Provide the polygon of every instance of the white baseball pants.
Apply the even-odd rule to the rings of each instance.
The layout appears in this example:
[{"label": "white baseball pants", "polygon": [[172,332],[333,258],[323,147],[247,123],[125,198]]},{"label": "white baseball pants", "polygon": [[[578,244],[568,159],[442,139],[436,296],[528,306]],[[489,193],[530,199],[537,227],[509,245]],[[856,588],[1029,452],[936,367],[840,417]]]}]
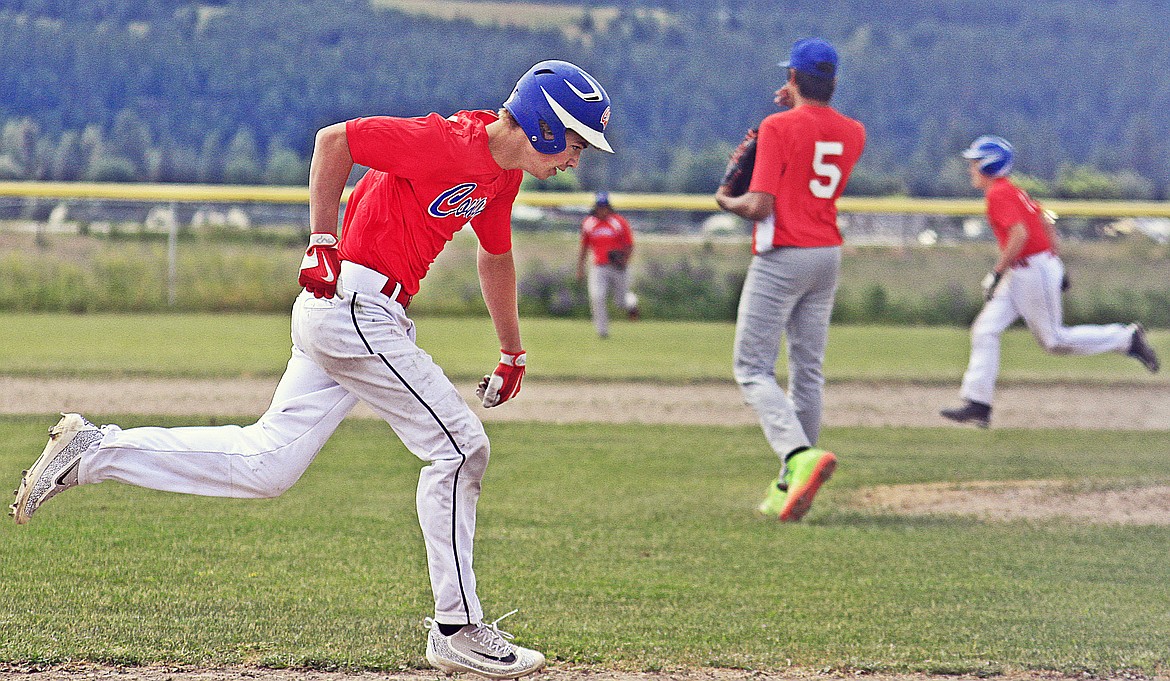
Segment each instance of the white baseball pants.
[{"label": "white baseball pants", "polygon": [[[840,266],[840,247],[820,248],[777,248],[754,256],[748,269],[738,309],[733,358],[734,375],[747,403],[757,411],[765,437],[781,460],[795,448],[817,444],[822,417],[824,376],[822,368]],[[774,372],[782,336],[786,339],[788,358],[788,393],[779,386]]]},{"label": "white baseball pants", "polygon": [[960,391],[961,398],[992,405],[1000,362],[1001,335],[1009,326],[1022,317],[1039,344],[1046,352],[1057,354],[1092,355],[1107,352],[1127,352],[1132,338],[1133,327],[1121,324],[1064,326],[1060,288],[1065,269],[1060,258],[1049,252],[1029,256],[1027,264],[1008,269],[990,301],[986,302],[971,327],[971,353]]},{"label": "white baseball pants", "polygon": [[343,264],[336,298],[321,300],[303,291],[294,305],[292,319],[293,354],[275,392],[270,408],[251,426],[122,429],[106,425],[100,445],[82,457],[78,481],[89,484],[112,480],[153,489],[211,496],[254,498],[274,497],[293,486],[358,399],[365,401],[387,422],[410,451],[430,465],[422,468],[415,501],[424,537],[435,604],[435,621],[452,624],[480,622],[483,616],[472,566],[472,548],[481,482],[489,457],[489,443],[480,421],[431,357],[415,344],[415,327],[401,306],[380,292],[385,276],[347,262]]}]

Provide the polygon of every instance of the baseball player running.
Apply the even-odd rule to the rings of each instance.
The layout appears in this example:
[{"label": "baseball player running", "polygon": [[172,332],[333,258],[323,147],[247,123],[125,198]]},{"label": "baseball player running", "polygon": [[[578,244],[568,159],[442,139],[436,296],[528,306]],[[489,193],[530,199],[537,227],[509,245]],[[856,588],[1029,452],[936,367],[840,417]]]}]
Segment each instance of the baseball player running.
[{"label": "baseball player running", "polygon": [[[799,521],[808,511],[816,493],[833,472],[838,461],[833,453],[815,447],[821,426],[823,379],[822,366],[839,273],[842,238],[838,228],[836,203],[865,144],[865,130],[861,123],[837,112],[828,104],[836,85],[838,57],[833,46],[819,38],[796,41],[788,61],[779,65],[785,69],[786,83],[776,92],[775,103],[792,109],[767,116],[759,127],[754,170],[747,193],[733,197],[725,185],[714,195],[721,208],[754,221],[753,256],[741,294],[734,345],[734,374],[747,402],[757,410],[768,443],[782,461],[779,478],[771,484],[758,512],[785,521]],[[787,338],[789,394],[779,387],[774,372],[782,336]]]},{"label": "baseball player running", "polygon": [[[471,672],[494,678],[519,678],[545,665],[543,654],[515,645],[496,623],[484,624],[472,559],[477,502],[490,448],[482,423],[428,354],[415,345],[415,325],[405,312],[432,262],[456,231],[469,223],[479,239],[477,262],[483,295],[501,346],[501,361],[475,391],[485,407],[496,407],[518,394],[525,369],[517,311],[516,277],[511,247],[511,210],[525,170],[541,180],[578,165],[582,151],[590,146],[613,152],[604,134],[610,114],[609,98],[600,84],[577,66],[563,61],[543,61],[523,75],[500,111],[461,111],[450,116],[358,118],[326,127],[317,132],[309,177],[311,236],[298,280],[304,287],[292,311],[292,355],[269,408],[254,425],[165,429],[98,427],[76,414],[66,414],[52,429],[44,452],[21,481],[13,511],[17,524],[26,523],[45,501],[73,486],[112,480],[154,489],[212,496],[260,498],[277,496],[295,483],[358,399],[365,401],[386,421],[411,452],[426,462],[417,487],[417,511],[425,542],[435,607],[425,652],[430,663],[446,672]],[[340,239],[336,236],[340,198],[353,165],[369,166],[347,202]]]},{"label": "baseball player running", "polygon": [[1118,351],[1138,360],[1152,373],[1157,371],[1160,363],[1140,324],[1122,324],[1063,326],[1061,292],[1069,285],[1059,253],[1059,241],[1053,220],[1028,194],[1009,180],[1015,154],[1012,145],[1000,136],[980,136],[961,155],[968,160],[971,185],[985,193],[988,219],[999,246],[999,258],[982,283],[986,302],[971,327],[971,353],[960,391],[963,405],[942,410],[940,415],[953,421],[989,427],[999,363],[1001,334],[1021,316],[1042,348],[1048,353],[1086,355]]},{"label": "baseball player running", "polygon": [[608,299],[612,298],[617,305],[626,311],[631,321],[639,318],[636,295],[630,290],[628,263],[634,247],[633,232],[627,220],[613,209],[607,192],[598,192],[595,197],[595,206],[582,222],[580,248],[578,253],[577,268],[578,281],[585,278],[585,265],[588,255],[592,253],[592,266],[589,271],[587,284],[593,321],[599,337],[603,339],[608,338],[609,328]]}]

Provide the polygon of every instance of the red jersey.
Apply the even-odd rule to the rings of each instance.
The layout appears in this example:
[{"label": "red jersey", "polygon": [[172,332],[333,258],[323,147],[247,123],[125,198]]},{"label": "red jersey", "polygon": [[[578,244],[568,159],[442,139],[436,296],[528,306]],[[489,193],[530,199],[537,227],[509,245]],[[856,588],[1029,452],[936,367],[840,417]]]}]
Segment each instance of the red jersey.
[{"label": "red jersey", "polygon": [[434,260],[459,229],[470,222],[484,250],[496,255],[511,249],[511,210],[522,180],[522,170],[503,170],[490,154],[485,126],[499,118],[489,111],[462,111],[446,119],[435,113],[421,118],[376,117],[352,119],[345,124],[349,148],[355,162],[370,168],[357,184],[347,202],[339,247],[341,258],[375,270],[401,283],[406,293],[414,295]]},{"label": "red jersey", "polygon": [[1025,258],[1034,254],[1051,250],[1051,243],[1040,205],[1023,190],[1016,186],[1006,177],[996,179],[986,191],[987,209],[989,222],[1001,249],[1006,246],[1011,227],[1022,222],[1027,232],[1027,240],[1019,258]]},{"label": "red jersey", "polygon": [[617,213],[610,213],[605,219],[591,215],[586,217],[582,223],[581,234],[582,243],[592,249],[594,265],[600,265],[609,264],[609,252],[613,250],[630,250],[633,245],[633,237],[632,230],[627,220]]},{"label": "red jersey", "polygon": [[844,189],[850,174],[865,146],[865,130],[863,125],[827,106],[803,105],[767,116],[761,124],[757,144],[757,155],[749,191],[770,193],[774,198],[773,216],[755,224],[753,239],[753,252],[757,253],[781,246],[810,247],[838,246],[843,242],[837,224],[836,200]]}]

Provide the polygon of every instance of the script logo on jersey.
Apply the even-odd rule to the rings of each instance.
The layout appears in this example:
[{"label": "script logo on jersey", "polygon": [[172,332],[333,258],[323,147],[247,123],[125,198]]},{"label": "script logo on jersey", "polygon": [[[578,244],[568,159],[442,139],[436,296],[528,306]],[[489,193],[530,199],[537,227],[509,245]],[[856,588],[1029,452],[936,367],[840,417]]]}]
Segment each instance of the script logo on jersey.
[{"label": "script logo on jersey", "polygon": [[467,182],[457,185],[440,193],[428,207],[428,214],[434,218],[459,217],[470,220],[484,211],[486,207],[487,199],[483,197],[475,198],[470,197],[477,187],[476,183]]}]

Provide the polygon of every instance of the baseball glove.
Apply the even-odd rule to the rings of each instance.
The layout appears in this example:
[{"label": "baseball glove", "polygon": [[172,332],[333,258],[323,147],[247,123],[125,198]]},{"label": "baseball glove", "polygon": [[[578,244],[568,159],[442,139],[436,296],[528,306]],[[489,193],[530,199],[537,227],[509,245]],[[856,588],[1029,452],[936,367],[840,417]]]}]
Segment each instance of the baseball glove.
[{"label": "baseball glove", "polygon": [[629,251],[618,249],[608,250],[607,259],[609,264],[619,269],[625,269],[628,263],[629,257]]},{"label": "baseball glove", "polygon": [[726,187],[727,194],[731,196],[739,196],[745,193],[750,185],[756,156],[756,147],[758,135],[758,128],[752,128],[747,131],[744,138],[731,154],[723,177],[720,183],[721,186]]}]

